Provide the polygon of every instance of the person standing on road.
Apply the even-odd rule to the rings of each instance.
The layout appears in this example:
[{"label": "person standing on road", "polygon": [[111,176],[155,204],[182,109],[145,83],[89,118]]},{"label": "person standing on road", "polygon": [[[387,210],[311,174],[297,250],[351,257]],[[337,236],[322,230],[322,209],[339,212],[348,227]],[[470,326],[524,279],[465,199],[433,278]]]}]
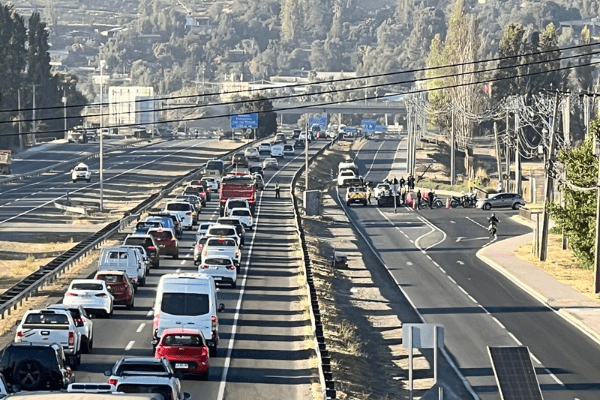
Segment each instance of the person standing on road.
[{"label": "person standing on road", "polygon": [[433,202],[434,194],[433,190],[430,190],[429,194],[428,192],[428,204],[430,209],[433,209]]},{"label": "person standing on road", "polygon": [[419,189],[416,194],[416,199],[417,205],[416,203],[417,209],[420,209],[420,204],[422,196],[420,189]]},{"label": "person standing on road", "polygon": [[405,179],[401,176],[400,180],[399,181],[399,186],[400,190],[402,190],[406,182]]},{"label": "person standing on road", "polygon": [[371,190],[370,185],[367,185],[366,189],[367,197],[367,201],[370,206],[371,203]]},{"label": "person standing on road", "polygon": [[275,198],[281,198],[280,195],[280,187],[278,182],[276,182],[275,185]]}]

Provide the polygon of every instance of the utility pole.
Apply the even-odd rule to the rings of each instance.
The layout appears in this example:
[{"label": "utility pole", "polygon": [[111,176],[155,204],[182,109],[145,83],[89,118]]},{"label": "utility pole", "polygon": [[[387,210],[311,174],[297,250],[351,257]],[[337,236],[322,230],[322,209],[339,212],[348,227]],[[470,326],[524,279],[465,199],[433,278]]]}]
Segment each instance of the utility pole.
[{"label": "utility pole", "polygon": [[559,94],[556,92],[552,121],[550,128],[550,139],[548,151],[544,152],[546,180],[545,185],[544,209],[542,223],[541,242],[539,256],[539,261],[546,261],[547,256],[549,221],[549,215],[548,206],[551,201],[553,186],[553,181],[551,171],[553,164],[553,152],[555,136],[555,130],[558,112]]},{"label": "utility pole", "polygon": [[309,163],[309,159],[308,155],[309,151],[308,139],[309,129],[309,122],[307,118],[306,124],[305,145],[305,192],[307,192],[309,188],[309,176],[308,171]]},{"label": "utility pole", "polygon": [[454,110],[452,107],[451,112],[451,132],[450,155],[450,181],[451,186],[456,184],[456,158],[455,160],[456,153],[456,149],[455,142],[456,144],[455,131],[455,119]]},{"label": "utility pole", "polygon": [[19,88],[17,92],[18,96],[18,123],[19,143],[19,151],[23,151],[24,147],[23,145],[22,128],[22,122],[21,105],[21,101],[20,90]]},{"label": "utility pole", "polygon": [[406,161],[407,159],[406,166],[406,171],[408,175],[410,173],[411,155],[411,135],[412,127],[411,112],[410,108],[407,108],[407,146]]},{"label": "utility pole", "polygon": [[64,88],[63,89],[63,94],[62,99],[63,105],[63,109],[64,129],[64,139],[66,139],[68,138],[67,131],[67,108],[66,110],[67,99],[66,94]]},{"label": "utility pole", "polygon": [[32,113],[33,118],[32,119],[32,145],[36,145],[36,133],[37,129],[36,112],[36,86],[40,85],[32,84],[33,91],[32,106],[33,106]]},{"label": "utility pole", "polygon": [[496,155],[497,167],[499,179],[498,181],[501,186],[502,182],[502,171],[501,160],[500,147],[498,135],[497,124],[495,120],[493,125],[495,140],[495,147]]},{"label": "utility pole", "polygon": [[515,111],[515,177],[516,193],[522,195],[521,172],[521,157],[520,150],[519,119],[519,115],[517,111]]}]

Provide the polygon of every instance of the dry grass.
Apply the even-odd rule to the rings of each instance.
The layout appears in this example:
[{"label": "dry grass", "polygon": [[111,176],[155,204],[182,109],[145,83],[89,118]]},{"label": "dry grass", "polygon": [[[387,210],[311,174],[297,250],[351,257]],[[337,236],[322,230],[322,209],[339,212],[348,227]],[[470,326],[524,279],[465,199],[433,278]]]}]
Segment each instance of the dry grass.
[{"label": "dry grass", "polygon": [[574,288],[583,294],[595,299],[600,299],[600,295],[594,295],[593,290],[593,272],[579,267],[573,251],[569,249],[563,250],[561,244],[561,235],[550,235],[548,243],[548,257],[546,262],[540,262],[535,255],[531,251],[532,246],[531,242],[523,245],[515,253],[518,257],[535,265],[539,268],[550,274],[560,281]]},{"label": "dry grass", "polygon": [[69,249],[75,245],[73,241],[57,243],[27,242],[0,241],[0,251],[6,251],[22,253],[29,254],[45,252],[65,251]]}]

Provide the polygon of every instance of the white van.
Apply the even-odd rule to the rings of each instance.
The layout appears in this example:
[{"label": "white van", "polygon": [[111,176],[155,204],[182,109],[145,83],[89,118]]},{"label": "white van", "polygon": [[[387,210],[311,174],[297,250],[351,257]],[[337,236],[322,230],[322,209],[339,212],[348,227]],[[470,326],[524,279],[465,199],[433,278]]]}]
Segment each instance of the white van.
[{"label": "white van", "polygon": [[339,173],[346,170],[352,170],[357,176],[359,171],[357,166],[353,161],[349,160],[349,161],[339,163],[338,168]]},{"label": "white van", "polygon": [[134,285],[135,289],[138,286],[144,286],[146,281],[146,264],[140,251],[136,248],[132,246],[117,246],[113,247],[108,247],[103,249],[98,262],[98,271],[123,271],[130,279]]},{"label": "white van", "polygon": [[204,274],[188,273],[180,274],[166,274],[161,277],[158,285],[156,299],[154,303],[153,338],[153,346],[157,345],[164,330],[168,328],[194,329],[202,331],[210,349],[210,356],[216,356],[219,338],[219,326],[217,312],[224,311],[224,304],[219,304],[217,309],[217,296],[216,287],[213,277]]}]

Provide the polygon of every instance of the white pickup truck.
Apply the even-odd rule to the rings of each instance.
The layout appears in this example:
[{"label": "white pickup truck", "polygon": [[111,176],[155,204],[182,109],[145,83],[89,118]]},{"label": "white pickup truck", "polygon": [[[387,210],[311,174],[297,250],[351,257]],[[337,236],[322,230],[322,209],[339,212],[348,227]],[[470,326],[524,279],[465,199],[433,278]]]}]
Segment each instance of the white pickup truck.
[{"label": "white pickup truck", "polygon": [[80,163],[74,167],[71,172],[71,178],[73,183],[75,183],[79,180],[85,180],[89,183],[91,179],[91,172],[88,166],[84,163]]},{"label": "white pickup truck", "polygon": [[15,338],[15,342],[23,342],[35,344],[58,344],[63,347],[64,352],[67,357],[72,368],[76,369],[81,361],[81,334],[68,310],[48,309],[34,309],[26,312],[22,320],[16,322],[17,328]]},{"label": "white pickup truck", "polygon": [[206,243],[203,248],[202,255],[202,263],[207,257],[218,256],[222,256],[231,258],[239,271],[240,264],[241,260],[241,252],[234,238],[209,237]]}]

